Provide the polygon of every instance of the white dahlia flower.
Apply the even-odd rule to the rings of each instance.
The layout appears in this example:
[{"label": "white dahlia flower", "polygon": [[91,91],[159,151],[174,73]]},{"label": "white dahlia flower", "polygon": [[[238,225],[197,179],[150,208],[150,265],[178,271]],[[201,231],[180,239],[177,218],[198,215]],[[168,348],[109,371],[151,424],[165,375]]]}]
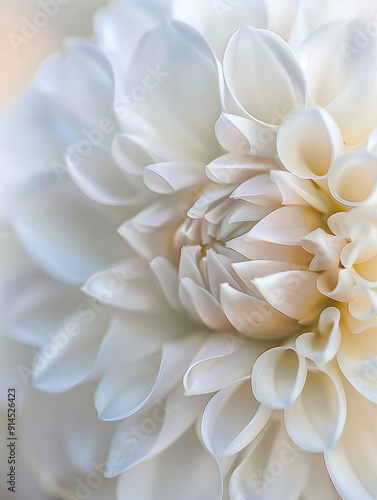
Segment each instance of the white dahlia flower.
[{"label": "white dahlia flower", "polygon": [[[3,116],[1,153],[8,204],[1,220],[8,238],[3,286],[4,352],[10,351],[8,378],[26,393],[22,414],[20,458],[40,498],[126,500],[374,500],[377,494],[377,1],[335,0],[119,0],[97,13],[95,40],[69,40],[64,51],[45,62],[25,96]],[[40,427],[52,441],[35,452]],[[34,414],[43,405],[43,418]]]}]

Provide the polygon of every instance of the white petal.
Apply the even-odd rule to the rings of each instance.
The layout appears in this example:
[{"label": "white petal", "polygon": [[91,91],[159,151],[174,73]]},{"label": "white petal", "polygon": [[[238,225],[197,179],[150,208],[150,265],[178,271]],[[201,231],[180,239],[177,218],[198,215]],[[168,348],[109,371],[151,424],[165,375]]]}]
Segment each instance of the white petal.
[{"label": "white petal", "polygon": [[[172,342],[181,338],[182,333],[187,331],[187,325],[182,325],[182,321],[169,315],[168,316],[163,310],[158,314],[151,313],[147,315],[128,311],[124,312],[118,311],[114,314],[107,331],[99,348],[93,371],[97,379],[104,374],[108,369],[112,370],[115,365],[127,365],[144,359],[160,352],[163,344],[167,342]],[[91,310],[87,308],[85,314],[87,320],[93,316]]]},{"label": "white petal", "polygon": [[295,55],[288,45],[278,36],[266,30],[255,29],[244,24],[230,40],[224,56],[224,74],[226,83],[233,98],[243,111],[255,119],[270,125],[278,125],[283,117],[293,109],[303,104],[305,89],[304,77]]},{"label": "white petal", "polygon": [[182,157],[193,160],[208,161],[219,149],[214,132],[214,125],[221,111],[218,85],[217,64],[214,56],[208,44],[195,30],[181,22],[163,20],[160,25],[146,34],[135,49],[128,71],[123,95],[131,99],[132,109],[127,108],[127,116],[123,118],[139,144],[161,157],[163,161],[182,161]]},{"label": "white petal", "polygon": [[218,59],[221,61],[227,44],[230,38],[243,23],[259,28],[267,28],[267,11],[263,0],[246,1],[230,3],[222,2],[214,2],[211,0],[196,0],[188,2],[184,0],[178,0],[174,2],[174,17],[189,24],[199,31],[210,43]]},{"label": "white petal", "polygon": [[242,183],[230,196],[231,198],[240,199],[253,203],[263,205],[270,205],[275,206],[280,204],[281,200],[281,195],[279,190],[275,183],[270,179],[270,175],[267,173],[265,174],[257,175]]},{"label": "white petal", "polygon": [[265,299],[275,308],[282,313],[294,319],[304,321],[310,316],[323,298],[316,286],[318,275],[309,271],[293,270],[278,273],[254,279],[253,282]]},{"label": "white petal", "polygon": [[309,89],[315,101],[326,109],[333,117],[338,124],[346,144],[357,144],[365,139],[376,125],[376,118],[373,112],[377,102],[376,67],[376,57],[377,45],[375,37],[367,34],[371,27],[359,19],[355,19],[348,24],[340,21],[324,25],[311,33],[304,41],[300,49],[300,57],[306,73]]},{"label": "white petal", "polygon": [[[48,334],[55,329],[57,324],[61,324],[85,299],[77,287],[64,284],[53,279],[36,269],[32,263],[25,267],[20,265],[15,269],[11,268],[11,278],[6,280],[3,274],[2,307],[1,315],[3,323],[12,337],[28,344],[42,345],[46,339]],[[25,263],[25,256],[21,256]]]},{"label": "white petal", "polygon": [[171,242],[176,228],[182,216],[181,205],[174,203],[172,199],[161,200],[138,213],[136,216],[122,224],[118,229],[119,234],[133,247],[136,252],[144,258],[150,261],[157,256],[163,256],[171,260],[175,259],[176,253],[172,247]]},{"label": "white petal", "polygon": [[[118,126],[112,108],[114,96],[114,77],[110,63],[104,53],[93,45],[86,45],[82,43],[75,43],[70,46],[64,55],[62,72],[64,76],[61,78],[58,103],[59,114],[67,118],[70,126],[69,133],[73,135],[73,130],[77,139],[78,133],[87,144],[92,145],[97,141],[104,145],[111,143],[112,137]],[[93,134],[96,129],[96,138],[88,140]]]},{"label": "white petal", "polygon": [[179,280],[178,271],[172,263],[163,257],[157,257],[150,262],[151,269],[159,284],[161,289],[170,305],[175,310],[180,311],[182,308],[179,298]]},{"label": "white petal", "polygon": [[12,214],[15,228],[22,242],[30,254],[41,267],[54,277],[66,282],[78,284],[85,282],[93,273],[127,256],[129,250],[115,234],[114,229],[122,220],[121,213],[112,210],[106,211],[86,198],[69,179],[60,184],[51,175],[38,179],[38,183],[30,185],[27,191],[22,193]]},{"label": "white petal", "polygon": [[[76,155],[71,152],[67,154],[66,159],[69,174],[78,187],[88,196],[95,201],[107,205],[130,205],[137,197],[137,189],[131,176],[126,177],[122,171],[117,166],[107,151],[99,147],[93,146],[90,154],[85,156]],[[75,150],[75,144],[71,147]]]},{"label": "white petal", "polygon": [[377,403],[377,351],[376,328],[369,328],[364,331],[356,334],[346,331],[343,337],[341,346],[338,353],[338,364],[343,373],[348,380],[362,395],[370,400],[374,403]]},{"label": "white petal", "polygon": [[348,404],[346,425],[339,443],[333,448],[325,452],[326,463],[330,476],[342,499],[347,500],[359,499],[372,500],[377,497],[377,487],[375,479],[377,472],[377,465],[376,454],[377,438],[375,422],[377,417],[375,404],[370,402],[351,387],[347,385],[347,400]]},{"label": "white petal", "polygon": [[164,303],[160,298],[159,293],[149,273],[149,269],[144,262],[136,258],[122,263],[106,271],[103,271],[92,276],[82,288],[83,291],[100,302],[105,304],[124,309],[139,311],[144,311],[155,312],[160,310]]},{"label": "white petal", "polygon": [[[222,500],[222,481],[216,461],[202,445],[192,428],[171,446],[152,460],[145,461],[122,474],[118,483],[118,500],[125,500],[132,498],[140,500],[177,500],[193,500]],[[174,464],[174,472],[172,475],[172,464]]]},{"label": "white petal", "polygon": [[313,452],[320,452],[332,448],[339,438],[343,430],[346,416],[346,402],[341,380],[335,373],[327,372],[311,368],[308,372],[306,381],[303,389],[300,395],[292,406],[285,410],[285,422],[287,430],[291,437],[299,446],[308,451]]},{"label": "white petal", "polygon": [[255,396],[261,403],[271,408],[282,409],[291,406],[300,394],[306,379],[307,370],[305,360],[296,350],[290,347],[278,347],[268,350],[259,357],[253,366],[252,375],[252,385]]},{"label": "white petal", "polygon": [[260,241],[255,242],[251,245],[244,235],[242,235],[227,242],[227,247],[235,250],[246,257],[251,260],[268,259],[278,261],[282,261],[293,264],[300,264],[296,267],[300,268],[300,265],[306,265],[310,260],[310,255],[299,246],[283,245],[264,241]]},{"label": "white petal", "polygon": [[247,343],[235,335],[228,333],[218,334],[209,335],[202,347],[193,359],[184,377],[183,383],[188,394],[198,394],[214,392],[248,374],[256,358],[264,347],[256,343],[256,345]]},{"label": "white petal", "polygon": [[144,148],[139,145],[130,137],[126,135],[118,134],[117,133],[112,144],[112,154],[116,162],[124,172],[135,175],[142,176],[145,167],[153,162],[153,158],[147,152]]},{"label": "white petal", "polygon": [[333,118],[324,110],[318,107],[313,107],[305,110],[301,110],[291,114],[282,124],[279,130],[277,140],[277,148],[280,159],[289,172],[303,179],[312,179],[317,180],[325,177],[334,158],[336,156],[343,152],[343,140],[340,132]]},{"label": "white petal", "polygon": [[153,191],[160,194],[170,194],[181,190],[199,185],[206,180],[204,166],[199,164],[193,164],[181,162],[168,162],[166,163],[157,163],[147,166],[144,170],[144,181],[147,187],[148,187]]},{"label": "white petal", "polygon": [[[273,411],[260,405],[253,395],[250,383],[250,377],[244,380],[238,381],[221,390],[211,398],[205,409],[201,426],[201,432],[204,443],[211,452],[218,458],[236,453],[245,447],[256,437],[266,424],[272,412]],[[238,412],[233,411],[236,407]]]},{"label": "white petal", "polygon": [[215,127],[216,136],[219,142],[224,149],[236,155],[251,155],[251,160],[255,157],[260,157],[273,158],[276,153],[276,131],[267,126],[247,118],[233,114],[223,112],[217,121]]},{"label": "white petal", "polygon": [[268,171],[274,166],[266,162],[252,160],[247,156],[227,154],[217,158],[207,165],[206,173],[210,180],[218,183],[235,184],[240,184],[253,175],[257,175]]},{"label": "white petal", "polygon": [[[106,477],[113,477],[141,462],[157,455],[173,444],[175,440],[187,431],[198,417],[207,399],[202,397],[194,398],[189,398],[184,395],[180,383],[163,399],[157,400],[155,405],[143,411],[138,412],[123,420],[120,424],[113,438],[108,458],[107,469],[105,473]],[[120,454],[122,458],[112,459],[112,457],[119,457]]]},{"label": "white petal", "polygon": [[260,299],[239,291],[233,288],[229,284],[225,283],[221,285],[221,304],[225,314],[232,325],[240,332],[248,337],[259,339],[270,340],[284,337],[289,333],[293,333],[296,327],[287,317],[281,314],[264,301]]},{"label": "white petal", "polygon": [[246,241],[256,241],[260,240],[275,243],[279,243],[283,245],[299,245],[302,239],[308,235],[312,231],[320,226],[320,219],[311,208],[298,206],[286,206],[278,209],[268,215],[261,221],[254,226],[246,235]]},{"label": "white petal", "polygon": [[270,421],[250,446],[250,450],[233,473],[230,480],[230,492],[231,500],[264,500],[281,498],[285,500],[297,500],[304,486],[310,471],[311,455],[299,448],[292,442],[285,429],[283,423],[272,417]]},{"label": "white petal", "polygon": [[165,395],[182,377],[187,368],[192,357],[200,345],[201,339],[199,335],[192,335],[184,340],[164,344],[161,355],[157,355],[138,362],[132,363],[125,367],[123,362],[119,363],[105,373],[97,388],[95,396],[95,404],[101,420],[118,420],[133,414],[141,408],[149,407],[155,401]]},{"label": "white petal", "polygon": [[315,184],[309,180],[297,177],[289,172],[274,170],[270,172],[271,180],[276,183],[281,193],[283,205],[309,205],[321,212],[327,214],[332,208],[329,200],[324,191],[323,191]]},{"label": "white petal", "polygon": [[98,349],[107,329],[108,317],[106,313],[85,307],[85,303],[80,303],[77,312],[63,321],[49,337],[49,339],[40,350],[34,361],[33,370],[33,384],[40,389],[51,392],[61,392],[69,389],[83,380],[91,371],[96,358]]},{"label": "white petal", "polygon": [[186,277],[181,279],[179,292],[182,304],[191,312],[196,316],[197,316],[210,328],[222,330],[229,330],[230,326],[229,322],[224,313],[218,301],[204,288],[196,284],[192,279]]}]

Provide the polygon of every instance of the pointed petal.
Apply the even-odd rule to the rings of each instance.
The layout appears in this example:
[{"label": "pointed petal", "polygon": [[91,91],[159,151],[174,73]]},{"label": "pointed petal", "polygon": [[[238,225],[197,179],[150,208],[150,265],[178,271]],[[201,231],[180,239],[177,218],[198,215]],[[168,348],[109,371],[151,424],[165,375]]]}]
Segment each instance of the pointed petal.
[{"label": "pointed petal", "polygon": [[266,241],[274,243],[279,243],[283,245],[299,245],[302,239],[308,235],[312,231],[320,226],[320,219],[311,208],[298,206],[287,206],[278,209],[268,215],[258,223],[247,233],[246,238],[249,241]]},{"label": "pointed petal", "polygon": [[294,319],[304,321],[308,316],[312,314],[318,304],[323,298],[322,294],[318,290],[316,285],[317,283],[318,275],[309,271],[293,270],[278,273],[254,279],[253,282],[265,299],[275,308],[282,313]]},{"label": "pointed petal", "polygon": [[[224,74],[226,83],[233,98],[240,108],[251,117],[267,124],[278,125],[283,117],[292,110],[303,104],[305,89],[304,77],[295,55],[288,45],[278,36],[266,30],[255,29],[244,24],[229,41],[224,58]],[[254,68],[258,68],[257,73]]]},{"label": "pointed petal", "polygon": [[[207,405],[203,417],[201,427],[201,432],[204,443],[211,452],[218,458],[236,453],[245,447],[256,437],[266,424],[272,412],[273,411],[259,404],[251,392],[250,377],[243,380],[237,381],[222,389],[215,395],[211,399]],[[234,408],[237,408],[237,414],[234,413]]]},{"label": "pointed petal", "polygon": [[262,350],[264,346],[245,343],[246,342],[235,335],[228,333],[210,335],[192,361],[183,379],[184,386],[188,394],[198,394],[214,392],[231,383],[247,375],[256,358]]},{"label": "pointed petal", "polygon": [[338,375],[329,371],[322,371],[312,368],[308,372],[306,382],[300,395],[292,406],[285,410],[284,418],[287,430],[292,439],[301,447],[306,450],[312,452],[320,452],[326,450],[331,449],[338,440],[342,433],[344,426],[346,415],[346,402],[342,383]]},{"label": "pointed petal", "polygon": [[187,368],[192,357],[200,345],[201,337],[193,335],[184,340],[164,344],[161,355],[156,355],[141,361],[130,363],[126,368],[121,361],[111,369],[107,371],[97,387],[95,395],[95,404],[101,420],[118,420],[133,414],[142,408],[147,407],[163,396],[179,382]]},{"label": "pointed petal", "polygon": [[214,125],[221,111],[218,85],[217,64],[214,56],[208,44],[195,30],[181,22],[164,20],[161,24],[144,35],[134,52],[128,71],[128,76],[123,94],[131,100],[131,109],[127,108],[127,126],[131,128],[136,139],[146,149],[161,157],[165,161],[181,160],[186,157],[192,160],[206,161],[213,157],[219,149],[214,132]]}]

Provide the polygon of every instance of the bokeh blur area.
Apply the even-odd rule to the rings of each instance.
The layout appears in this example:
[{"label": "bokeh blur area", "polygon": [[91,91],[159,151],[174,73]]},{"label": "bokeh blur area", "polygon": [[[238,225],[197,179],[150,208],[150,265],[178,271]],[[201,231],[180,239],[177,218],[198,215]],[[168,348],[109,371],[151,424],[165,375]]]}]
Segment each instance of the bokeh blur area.
[{"label": "bokeh blur area", "polygon": [[108,3],[108,0],[0,0],[0,110],[20,95],[31,79],[39,65],[47,55],[61,48],[63,39],[70,36],[85,36],[93,34],[92,20],[95,10],[99,7]]}]

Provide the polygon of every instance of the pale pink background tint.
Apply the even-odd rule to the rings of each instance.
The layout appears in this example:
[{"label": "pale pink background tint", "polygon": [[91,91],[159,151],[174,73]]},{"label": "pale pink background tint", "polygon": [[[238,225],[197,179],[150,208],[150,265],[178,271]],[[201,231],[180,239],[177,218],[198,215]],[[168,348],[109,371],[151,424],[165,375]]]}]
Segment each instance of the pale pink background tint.
[{"label": "pale pink background tint", "polygon": [[[107,4],[109,0],[61,0],[68,3],[60,5],[57,0],[0,0],[0,109],[10,103],[21,93],[32,77],[41,61],[49,54],[55,51],[60,47],[64,38],[74,35],[90,35],[92,31],[92,20],[93,14],[98,7]],[[18,48],[13,47],[10,38],[12,32],[17,36],[22,36],[22,29],[25,24],[24,17],[33,23],[33,16],[37,16],[38,24],[38,12],[43,11],[41,6],[50,2],[58,6],[58,12],[52,17],[48,15],[48,21],[44,27],[37,28],[37,34],[28,40],[26,44],[22,43]],[[43,14],[41,20],[43,24]]]}]

